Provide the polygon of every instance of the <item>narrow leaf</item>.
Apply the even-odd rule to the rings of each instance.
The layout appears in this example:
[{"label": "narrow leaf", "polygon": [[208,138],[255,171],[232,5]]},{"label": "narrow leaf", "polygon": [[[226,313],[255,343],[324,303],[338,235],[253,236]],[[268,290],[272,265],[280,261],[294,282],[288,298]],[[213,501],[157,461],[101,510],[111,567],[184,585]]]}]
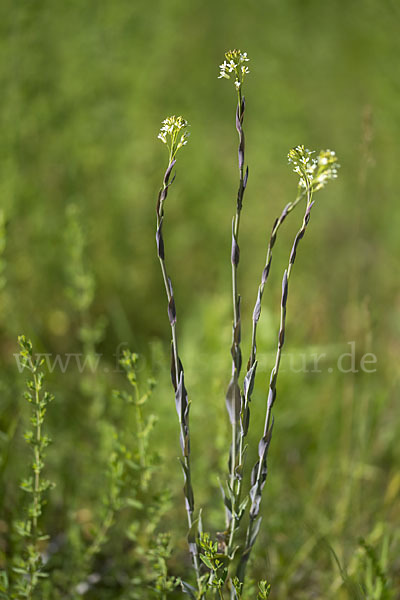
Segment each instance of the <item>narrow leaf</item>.
[{"label": "narrow leaf", "polygon": [[237,376],[234,375],[230,381],[226,395],[226,405],[230,420],[232,425],[239,421],[240,413],[241,402],[240,389],[237,382]]}]

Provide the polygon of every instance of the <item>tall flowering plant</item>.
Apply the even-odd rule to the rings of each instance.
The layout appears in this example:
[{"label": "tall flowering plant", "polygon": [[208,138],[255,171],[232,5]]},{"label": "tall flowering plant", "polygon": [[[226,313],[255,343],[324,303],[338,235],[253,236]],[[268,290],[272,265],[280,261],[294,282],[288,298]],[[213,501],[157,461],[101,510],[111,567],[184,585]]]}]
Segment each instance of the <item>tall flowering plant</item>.
[{"label": "tall flowering plant", "polygon": [[[226,394],[226,406],[232,432],[229,455],[229,469],[225,484],[221,488],[225,512],[225,530],[217,534],[217,542],[203,530],[201,514],[196,515],[192,482],[189,417],[190,404],[184,381],[184,370],[178,353],[176,305],[171,281],[167,273],[163,233],[164,207],[169,189],[174,180],[171,176],[177,153],[188,141],[188,122],[181,117],[170,116],[164,120],[158,137],[169,149],[168,165],[164,174],[156,208],[157,223],[156,236],[157,250],[166,294],[172,341],[171,376],[175,394],[175,402],[180,426],[181,462],[184,478],[184,495],[189,530],[188,539],[196,580],[196,587],[181,580],[182,590],[193,599],[203,599],[211,591],[221,598],[227,593],[231,600],[243,598],[246,568],[261,525],[260,511],[263,491],[267,476],[267,460],[273,429],[272,409],[276,400],[279,370],[285,338],[287,305],[290,279],[300,243],[306,233],[314,203],[313,195],[337,176],[339,166],[335,152],[326,149],[316,154],[300,144],[288,152],[288,161],[299,178],[295,199],[287,204],[273,224],[251,321],[252,325],[251,346],[245,372],[242,377],[241,319],[241,297],[238,290],[238,270],[240,258],[239,236],[241,215],[249,171],[245,163],[245,138],[243,125],[245,111],[244,82],[249,73],[247,53],[240,50],[227,51],[220,67],[219,79],[232,79],[236,91],[237,99],[235,125],[238,136],[238,188],[232,225],[231,262],[232,330],[231,356],[232,360],[231,374]],[[272,263],[272,252],[280,228],[290,213],[301,203],[305,203],[302,223],[294,239],[282,280],[282,290],[276,355],[267,384],[264,425],[257,449],[257,459],[250,471],[250,486],[247,491],[243,484],[247,470],[245,461],[250,420],[250,409],[257,370],[257,327],[261,314],[262,302]],[[259,585],[258,599],[268,598],[270,586],[263,580]]]}]

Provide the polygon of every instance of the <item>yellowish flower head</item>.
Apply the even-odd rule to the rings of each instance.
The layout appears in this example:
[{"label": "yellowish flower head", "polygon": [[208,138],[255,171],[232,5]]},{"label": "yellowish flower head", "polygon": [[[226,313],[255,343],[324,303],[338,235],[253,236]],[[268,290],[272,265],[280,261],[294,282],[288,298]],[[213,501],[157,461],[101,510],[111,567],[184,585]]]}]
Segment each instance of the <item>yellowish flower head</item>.
[{"label": "yellowish flower head", "polygon": [[243,53],[239,50],[231,50],[225,53],[225,60],[220,66],[220,74],[218,78],[223,78],[230,79],[232,73],[233,74],[235,87],[239,92],[243,83],[244,77],[250,72],[245,63],[249,61],[249,59],[246,52]]},{"label": "yellowish flower head", "polygon": [[308,188],[313,192],[322,189],[328,181],[337,178],[337,174],[339,166],[335,152],[330,150],[321,150],[317,158],[313,157],[314,152],[307,149],[302,144],[290,150],[288,154],[288,160],[293,166],[293,171],[299,175],[300,179],[299,183],[300,187]]},{"label": "yellowish flower head", "polygon": [[188,123],[181,115],[177,117],[175,115],[168,117],[162,122],[162,126],[158,135],[158,137],[163,143],[167,145],[170,151],[170,159],[172,160],[181,147],[187,144],[187,139],[189,136],[189,132],[187,131]]}]

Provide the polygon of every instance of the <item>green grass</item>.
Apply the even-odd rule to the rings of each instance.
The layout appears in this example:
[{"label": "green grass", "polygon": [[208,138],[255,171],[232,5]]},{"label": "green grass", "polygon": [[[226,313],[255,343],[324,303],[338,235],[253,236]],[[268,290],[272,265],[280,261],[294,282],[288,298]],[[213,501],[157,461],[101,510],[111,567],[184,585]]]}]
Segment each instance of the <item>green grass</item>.
[{"label": "green grass", "polygon": [[[17,336],[23,332],[39,351],[52,353],[81,352],[81,317],[68,293],[67,205],[79,205],[85,241],[85,264],[97,283],[89,312],[91,327],[105,316],[105,331],[95,350],[103,355],[96,378],[73,368],[48,374],[46,387],[56,396],[46,417],[53,444],[47,449],[46,477],[58,483],[44,512],[44,528],[57,541],[71,523],[87,543],[91,534],[78,516],[101,514],[99,492],[108,458],[109,436],[102,431],[105,418],[122,431],[134,431],[134,420],[112,398],[111,389],[125,387],[124,373],[115,372],[117,346],[122,342],[141,355],[140,377],[154,376],[159,381],[147,409],[158,417],[153,442],[161,459],[157,477],[161,489],[168,485],[173,498],[162,520],[163,529],[172,531],[174,552],[168,562],[172,575],[183,575],[188,567],[177,425],[169,377],[169,330],[154,243],[154,204],[165,154],[156,137],[162,117],[181,113],[191,122],[191,142],[182,154],[168,212],[165,234],[179,317],[180,346],[190,398],[196,503],[203,506],[210,531],[221,528],[218,480],[211,472],[225,473],[230,432],[225,414],[225,393],[230,371],[230,221],[236,190],[236,147],[231,90],[216,79],[224,50],[236,46],[246,49],[254,65],[246,86],[246,150],[250,171],[241,224],[241,262],[238,275],[243,296],[243,321],[250,317],[273,219],[293,196],[295,182],[286,165],[286,150],[302,141],[309,147],[333,147],[341,160],[340,178],[318,201],[294,271],[287,326],[287,352],[298,353],[327,352],[321,373],[292,373],[283,361],[263,506],[263,525],[250,568],[254,579],[267,578],[272,585],[271,598],[355,598],[354,583],[380,579],[366,548],[372,546],[390,583],[392,598],[398,597],[399,493],[398,355],[400,326],[398,302],[399,215],[397,193],[400,184],[397,143],[399,136],[397,3],[386,0],[321,3],[317,0],[223,2],[165,2],[55,3],[44,0],[31,3],[3,2],[0,8],[1,54],[0,206],[4,212],[6,245],[2,253],[0,303],[0,475],[0,568],[10,548],[10,527],[24,497],[17,486],[29,467],[23,436],[29,414],[22,395],[25,381],[16,368]],[[286,223],[274,250],[274,265],[259,327],[260,373],[254,394],[252,419],[261,426],[266,384],[276,339],[281,274],[297,226],[296,217]],[[338,372],[334,364],[354,339],[358,358],[370,351],[378,357],[376,374]],[[129,571],[126,549],[115,532],[108,547]],[[95,598],[119,598],[112,585]],[[249,349],[251,330],[244,328],[243,348]],[[385,544],[389,545],[387,562],[380,557]],[[262,430],[249,439],[254,448]]]}]

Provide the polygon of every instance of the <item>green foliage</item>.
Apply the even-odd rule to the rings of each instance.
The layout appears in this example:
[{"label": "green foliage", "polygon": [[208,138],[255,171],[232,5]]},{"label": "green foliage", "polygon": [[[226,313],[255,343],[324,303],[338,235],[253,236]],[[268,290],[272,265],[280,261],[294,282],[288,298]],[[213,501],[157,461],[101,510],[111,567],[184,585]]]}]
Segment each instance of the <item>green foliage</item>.
[{"label": "green foliage", "polygon": [[394,598],[393,583],[389,574],[390,560],[390,556],[397,552],[399,547],[399,537],[398,533],[390,533],[383,523],[377,523],[373,531],[369,534],[367,538],[360,538],[359,543],[359,547],[356,552],[350,565],[349,570],[352,575],[359,583],[363,591],[364,597],[368,600],[390,600]]},{"label": "green foliage", "polygon": [[67,255],[65,263],[68,286],[67,287],[67,293],[74,307],[80,314],[85,315],[89,309],[93,302],[95,291],[95,285],[94,276],[85,264],[85,258],[86,240],[82,226],[82,212],[77,204],[70,204],[67,208],[66,213],[67,223],[66,221],[65,239]]},{"label": "green foliage", "polygon": [[[27,382],[27,390],[24,395],[31,407],[30,428],[24,434],[25,440],[32,450],[31,476],[22,480],[20,486],[23,491],[27,493],[30,500],[24,509],[25,516],[23,520],[16,521],[14,527],[17,534],[21,539],[20,551],[14,558],[12,570],[15,575],[10,582],[11,598],[25,598],[29,600],[37,596],[42,579],[47,577],[42,557],[42,547],[49,537],[41,531],[42,512],[45,502],[45,495],[54,485],[50,480],[43,478],[42,473],[44,466],[45,451],[51,440],[43,431],[43,427],[48,404],[54,399],[52,395],[43,389],[44,379],[44,373],[41,369],[44,361],[36,358],[33,353],[32,343],[23,336],[19,336],[18,340],[20,348],[19,356],[22,367],[30,372],[32,379]],[[4,574],[4,588],[7,581]]]},{"label": "green foliage", "polygon": [[151,435],[155,422],[154,415],[144,415],[145,406],[151,395],[155,382],[151,377],[146,382],[146,391],[141,393],[136,368],[138,356],[125,349],[121,362],[133,391],[133,395],[126,391],[114,391],[113,400],[124,414],[126,420],[131,421],[129,412],[133,411],[135,427],[134,431],[127,428],[117,431],[115,427],[104,423],[103,440],[108,440],[109,446],[107,462],[105,466],[105,484],[101,490],[99,510],[89,529],[89,543],[82,538],[82,533],[77,532],[71,536],[70,543],[75,546],[74,571],[74,584],[76,590],[90,590],[93,586],[93,575],[111,550],[122,545],[130,548],[125,558],[120,557],[120,563],[113,566],[114,576],[126,579],[122,593],[134,600],[140,597],[140,590],[150,588],[163,593],[171,588],[173,579],[168,576],[166,569],[166,560],[169,554],[169,541],[161,536],[155,540],[155,533],[161,518],[169,504],[169,494],[157,486],[156,480],[157,466],[157,455],[149,449]]},{"label": "green foliage", "polygon": [[150,414],[144,419],[143,411],[153,392],[156,383],[153,378],[148,378],[146,384],[146,391],[141,393],[138,382],[136,368],[138,359],[138,355],[125,349],[120,364],[124,369],[129,382],[133,389],[133,395],[125,392],[114,392],[114,399],[121,399],[126,405],[134,407],[136,424],[137,448],[136,459],[141,470],[140,484],[144,491],[148,487],[155,461],[156,455],[149,450],[150,436],[156,421],[154,414]]},{"label": "green foliage", "polygon": [[6,222],[4,210],[0,210],[0,293],[2,292],[6,284],[5,267],[6,269],[6,261],[4,257],[6,246]]},{"label": "green foliage", "polygon": [[[358,540],[362,535],[381,565],[393,598],[400,597],[398,570],[399,479],[398,344],[399,334],[397,265],[400,248],[397,190],[400,182],[397,142],[400,134],[396,72],[399,53],[398,5],[391,0],[358,0],[345,4],[295,0],[245,3],[158,2],[156,8],[143,0],[105,3],[1,2],[1,122],[0,201],[2,210],[0,320],[0,592],[13,580],[12,561],[22,543],[12,524],[24,517],[23,501],[31,498],[18,484],[29,476],[30,455],[22,434],[31,404],[17,403],[22,383],[13,358],[17,333],[26,331],[36,347],[53,355],[82,351],[85,342],[94,340],[94,372],[79,374],[71,365],[64,374],[57,367],[45,379],[57,398],[46,413],[45,430],[55,440],[47,450],[43,475],[57,482],[40,517],[40,529],[51,536],[42,546],[48,578],[40,582],[40,600],[63,600],[78,595],[71,582],[106,515],[112,469],[108,462],[122,444],[139,464],[135,407],[111,396],[111,388],[125,389],[125,378],[116,365],[120,341],[141,353],[137,366],[145,394],[147,378],[157,371],[158,390],[143,407],[143,418],[153,413],[159,420],[149,439],[149,452],[156,452],[147,489],[139,493],[143,507],[121,508],[82,581],[88,586],[84,600],[109,600],[152,597],[149,561],[132,549],[150,544],[146,507],[152,503],[149,493],[170,488],[158,528],[172,532],[173,551],[167,565],[170,574],[195,584],[185,543],[187,524],[183,513],[177,420],[171,397],[165,307],[154,249],[153,197],[158,187],[163,146],[153,138],[161,115],[178,111],[189,120],[192,141],[182,153],[164,229],[179,314],[180,345],[190,395],[193,478],[197,507],[203,506],[211,539],[226,539],[217,474],[225,474],[231,430],[225,411],[232,306],[227,296],[229,243],[227,231],[235,193],[233,106],[227,102],[235,81],[219,85],[217,65],[232,42],[249,50],[251,74],[245,77],[247,154],[251,169],[241,230],[241,262],[239,276],[243,318],[253,307],[250,297],[267,244],[266,230],[292,196],[292,182],[284,163],[287,149],[303,140],[309,148],[335,147],[342,163],[341,178],[321,196],[295,269],[287,324],[288,344],[282,358],[267,486],[260,510],[263,521],[247,567],[243,599],[255,600],[258,580],[268,578],[274,598],[352,600],[380,588],[378,573]],[[255,465],[279,316],[278,275],[286,263],[285,250],[296,231],[295,215],[282,228],[273,250],[270,295],[258,327],[257,375],[250,407],[252,425],[246,440],[246,466]],[[95,331],[100,317],[108,329],[82,335],[83,316],[65,288],[73,286],[69,270],[72,253],[67,233],[71,203],[82,234],[82,264],[94,287],[80,287],[88,305],[85,326]],[[342,373],[336,368],[338,355],[349,351],[348,341],[354,340],[357,372]],[[376,373],[366,374],[359,368],[361,358],[369,351],[377,355]],[[381,522],[390,535],[387,563],[382,564],[383,536],[374,530]],[[320,544],[321,537],[328,539],[344,570]],[[242,349],[251,350],[250,331],[242,329]],[[148,583],[129,586],[129,577],[136,571]],[[241,497],[246,497],[251,481],[244,475]],[[235,531],[235,545],[245,545],[241,531]],[[139,467],[130,476],[140,490]],[[312,356],[325,354],[317,370]]]},{"label": "green foliage", "polygon": [[[82,209],[76,204],[69,204],[66,211],[65,247],[66,255],[65,268],[66,290],[67,297],[78,317],[78,335],[84,355],[83,362],[89,369],[83,373],[80,379],[80,385],[83,392],[93,400],[90,409],[93,417],[97,418],[104,409],[105,383],[98,370],[99,356],[96,352],[97,345],[103,340],[107,320],[101,316],[94,320],[90,314],[90,310],[94,301],[96,283],[93,271],[88,264],[86,232],[82,222]],[[92,374],[96,370],[96,377]]]},{"label": "green foliage", "polygon": [[171,557],[172,549],[169,535],[164,533],[165,534],[159,534],[150,548],[148,553],[149,557],[149,561],[152,571],[151,575],[152,579],[151,586],[155,593],[155,597],[159,597],[166,599],[168,594],[176,589],[179,584],[179,580],[175,577],[168,574],[167,560]]},{"label": "green foliage", "polygon": [[220,597],[223,597],[222,593],[228,573],[227,565],[229,561],[228,557],[224,554],[218,551],[218,543],[211,540],[209,534],[203,533],[200,538],[199,542],[200,546],[200,558],[201,560],[209,570],[209,576],[206,582],[208,587],[217,590]]},{"label": "green foliage", "polygon": [[362,537],[359,542],[361,547],[365,553],[364,565],[361,568],[365,569],[365,579],[366,597],[372,600],[386,600],[392,597],[388,583],[387,578],[383,569],[383,565],[387,562],[387,556],[388,538],[384,539],[381,558],[379,559],[373,547],[368,544]]},{"label": "green foliage", "polygon": [[271,586],[265,581],[261,581],[259,584],[259,590],[258,597],[257,595],[258,600],[265,600],[269,597],[270,593]]},{"label": "green foliage", "polygon": [[[121,361],[134,394],[124,391],[114,392],[113,399],[124,413],[125,419],[135,424],[135,429],[125,428],[118,431],[115,426],[103,421],[101,440],[107,450],[100,491],[94,512],[80,509],[80,519],[70,521],[63,544],[54,552],[50,546],[57,543],[44,534],[40,526],[46,493],[54,485],[42,476],[45,452],[51,440],[43,431],[47,407],[53,397],[43,389],[44,373],[40,370],[44,361],[34,355],[31,342],[20,335],[19,367],[30,371],[33,379],[27,383],[28,391],[25,396],[32,408],[31,427],[24,436],[33,453],[32,470],[34,475],[21,481],[21,488],[32,498],[25,510],[26,519],[15,522],[14,529],[20,540],[12,551],[5,570],[1,571],[0,592],[4,598],[31,599],[41,597],[64,598],[91,597],[91,591],[103,584],[103,577],[98,572],[110,552],[120,558],[112,567],[112,577],[124,582],[118,594],[125,598],[137,599],[142,597],[143,589],[153,590],[155,597],[166,598],[166,594],[178,585],[178,579],[168,574],[167,561],[171,554],[169,535],[155,533],[162,517],[169,506],[169,493],[157,484],[158,456],[150,447],[151,435],[156,418],[143,412],[155,385],[153,378],[147,378],[144,394],[142,393],[136,370],[138,356],[126,350]],[[126,554],[121,553],[124,546]]]}]

